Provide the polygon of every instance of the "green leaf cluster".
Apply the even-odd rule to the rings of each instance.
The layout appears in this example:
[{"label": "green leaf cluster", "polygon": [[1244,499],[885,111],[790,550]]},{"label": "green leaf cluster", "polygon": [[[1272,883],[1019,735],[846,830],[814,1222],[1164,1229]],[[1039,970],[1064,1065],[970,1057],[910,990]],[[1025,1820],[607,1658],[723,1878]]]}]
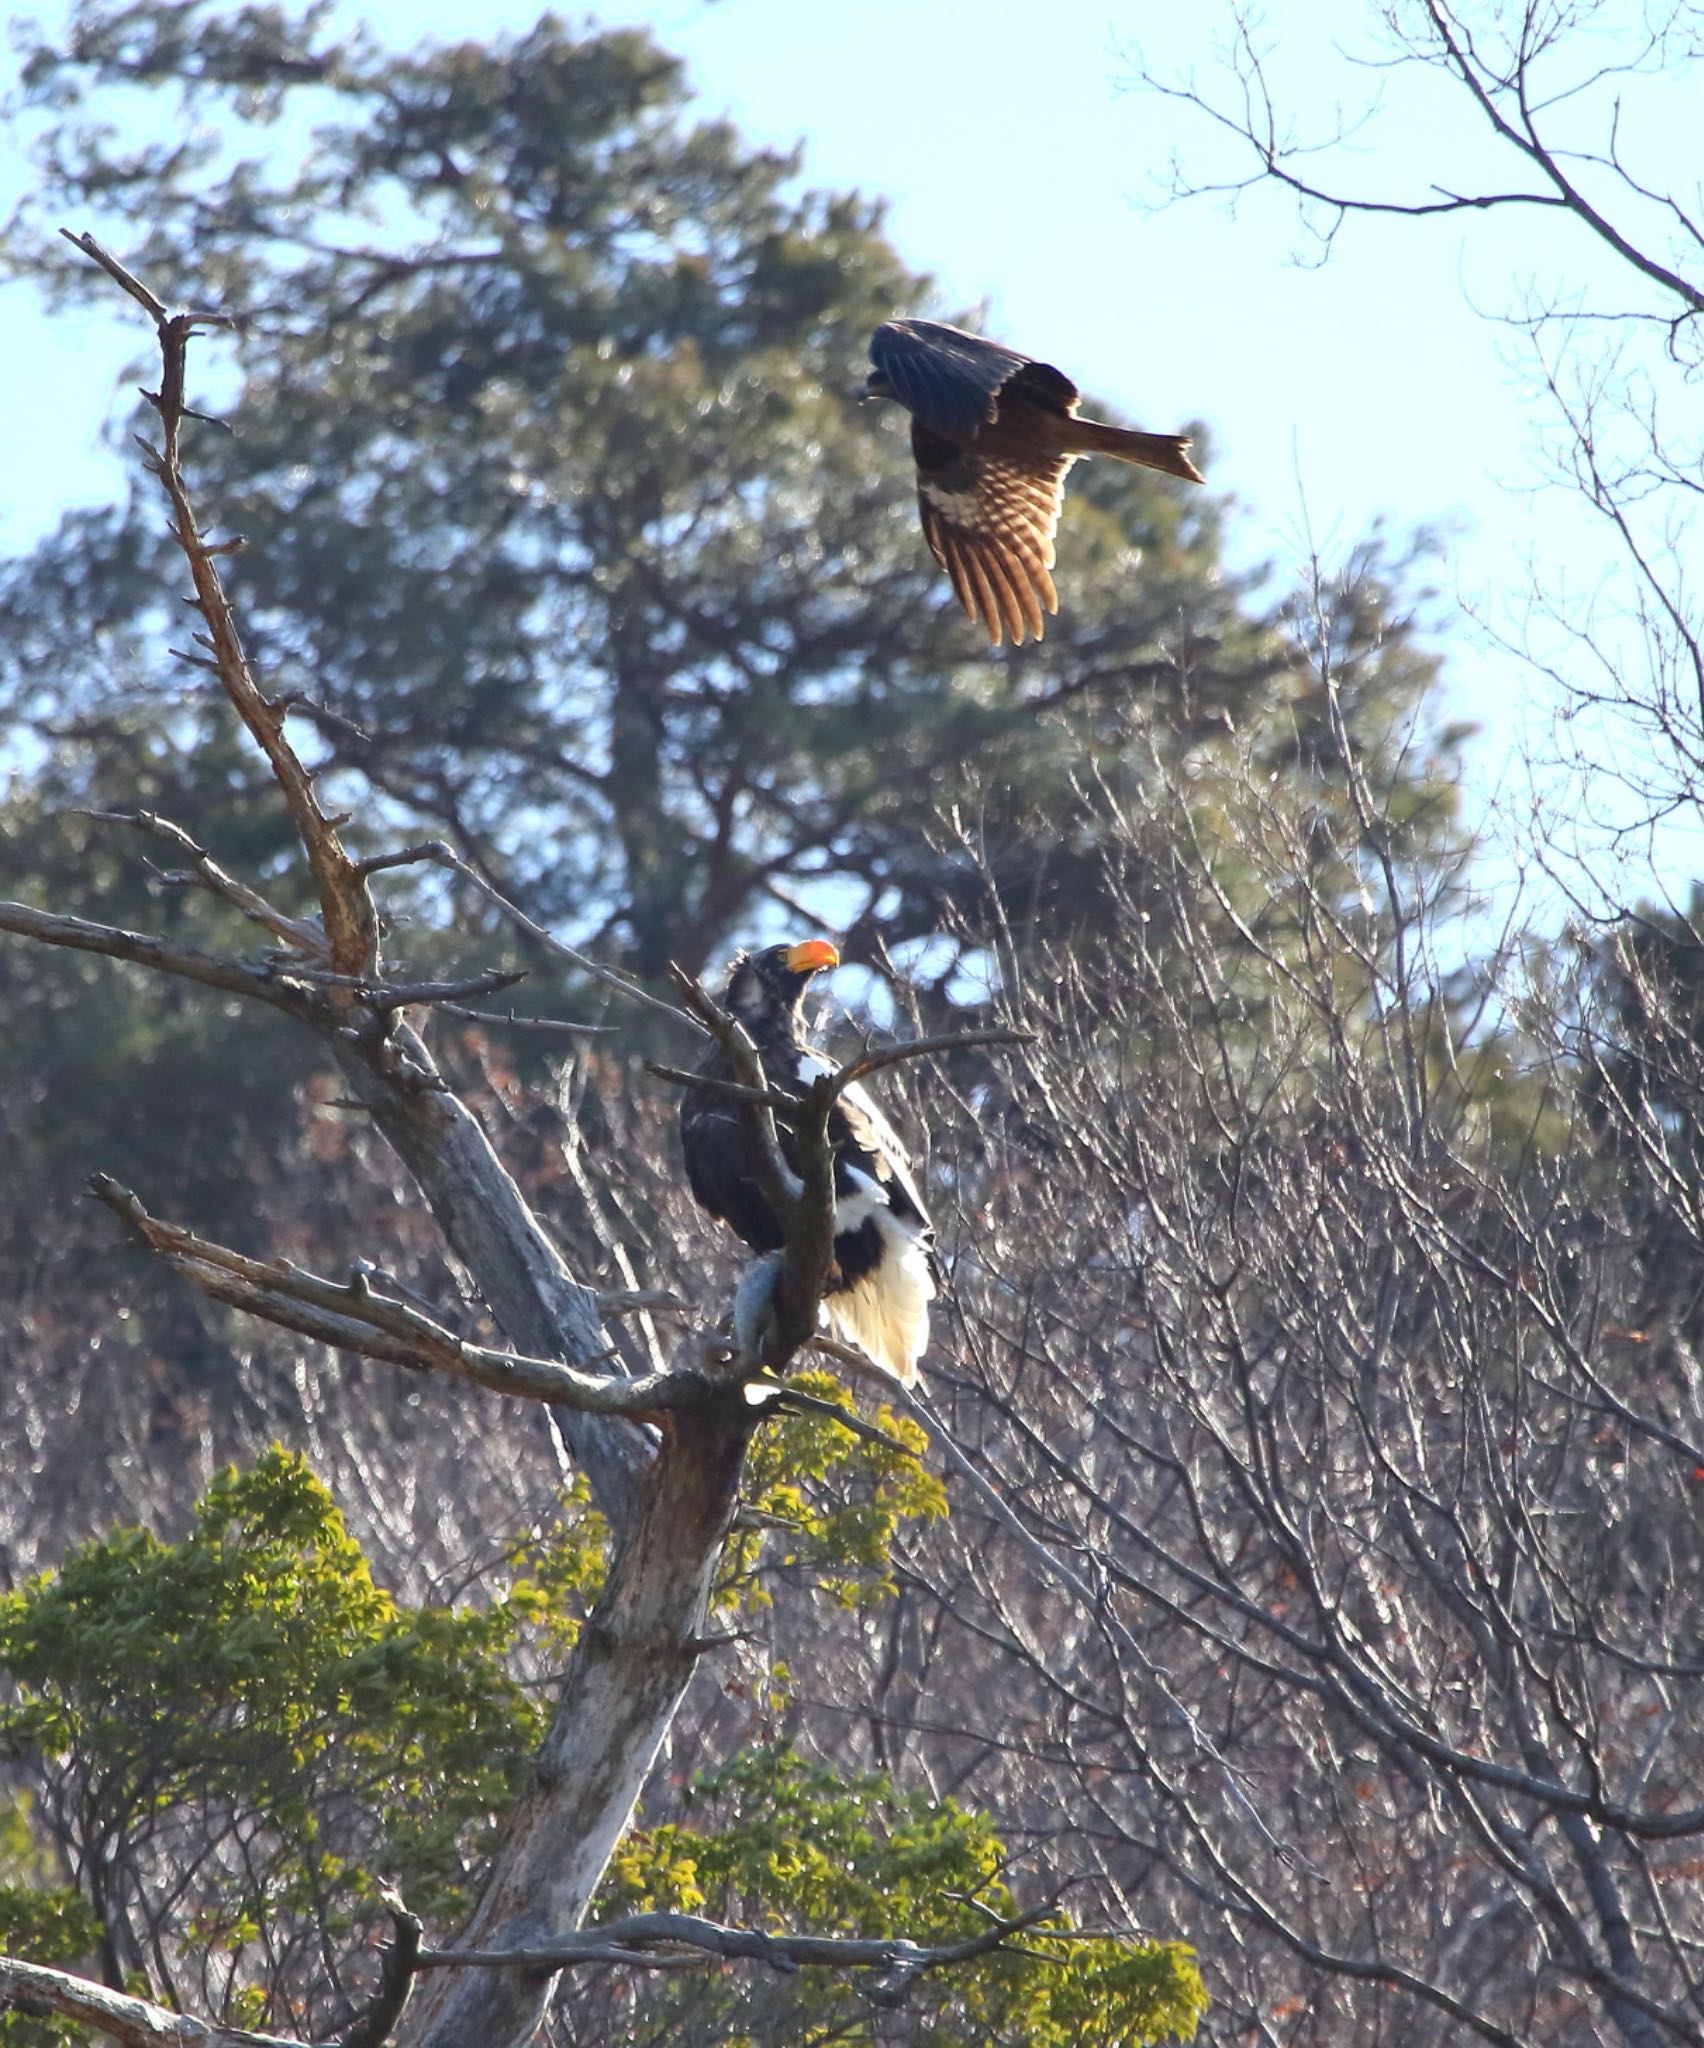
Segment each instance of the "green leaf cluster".
[{"label": "green leaf cluster", "polygon": [[583,1474],[575,1476],[562,1497],[559,1513],[514,1550],[509,1561],[510,1577],[503,1597],[509,1612],[525,1619],[552,1657],[563,1657],[578,1641],[584,1616],[602,1588],[608,1559],[608,1527],[604,1517],[590,1505],[590,1485]]},{"label": "green leaf cluster", "polygon": [[[987,1819],[950,1800],[899,1790],[881,1773],[842,1778],[783,1744],[764,1744],[695,1781],[684,1820],[631,1833],[614,1860],[600,1911],[682,1910],[774,1931],[908,1938],[932,1946],[970,1939],[1018,1910],[1003,1877],[1007,1852]],[[1179,1944],[1071,1936],[1068,1918],[1055,1913],[1014,1949],[920,1977],[906,1997],[906,2039],[919,2044],[1006,2043],[1014,2048],[1060,2048],[1192,2039],[1208,2003],[1192,1950]],[[665,2039],[670,2022],[739,2048],[785,2040],[866,2042],[893,2038],[893,2021],[868,1994],[870,1978],[804,1969],[782,1979],[745,1971],[725,1973],[713,1983],[647,1989],[643,2038]]]},{"label": "green leaf cluster", "polygon": [[[0,1600],[0,1662],[10,1693],[0,1711],[0,1752],[32,1768],[69,1856],[101,1894],[92,1902],[109,1929],[139,1924],[163,1860],[175,1865],[181,1908],[166,1917],[168,1934],[238,1955],[302,1915],[335,1933],[363,1914],[380,1877],[395,1880],[424,1913],[451,1916],[465,1903],[466,1871],[511,1801],[540,1729],[540,1710],[509,1674],[505,1660],[534,1603],[469,1610],[402,1607],[376,1583],[326,1491],[300,1458],[276,1449],[250,1471],[219,1476],[180,1543],[126,1528],[74,1550],[59,1568]],[[219,1845],[241,1838],[244,1853],[234,1865],[221,1860]]]},{"label": "green leaf cluster", "polygon": [[[871,1418],[898,1449],[875,1443],[814,1412],[786,1414],[754,1439],[743,1476],[742,1504],[753,1513],[753,1525],[736,1530],[725,1548],[717,1596],[720,1605],[762,1607],[771,1599],[763,1581],[774,1574],[800,1579],[847,1609],[876,1604],[894,1591],[891,1560],[895,1538],[903,1523],[936,1520],[947,1514],[946,1489],[921,1463],[927,1439],[917,1423],[883,1406]],[[789,1383],[851,1414],[856,1406],[845,1384],[826,1372],[796,1374]]]},{"label": "green leaf cluster", "polygon": [[[100,1931],[94,1914],[75,1887],[58,1882],[54,1862],[32,1827],[28,1794],[17,1794],[0,1805],[0,1953],[23,1956],[42,1966],[85,1966],[96,1949]],[[76,2036],[69,2022],[11,2013],[0,2017],[0,2048],[52,2048]]]}]

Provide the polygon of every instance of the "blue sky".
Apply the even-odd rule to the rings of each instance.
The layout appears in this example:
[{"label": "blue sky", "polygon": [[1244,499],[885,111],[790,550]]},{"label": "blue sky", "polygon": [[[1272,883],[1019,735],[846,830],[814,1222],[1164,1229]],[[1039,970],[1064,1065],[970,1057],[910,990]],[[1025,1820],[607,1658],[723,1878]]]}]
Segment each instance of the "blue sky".
[{"label": "blue sky", "polygon": [[[835,9],[793,0],[612,0],[583,19],[642,24],[687,60],[706,112],[729,114],[753,140],[805,148],[805,181],[883,196],[904,257],[941,280],[943,308],[984,305],[988,331],[1064,368],[1082,385],[1157,430],[1200,419],[1211,433],[1210,483],[1236,497],[1235,558],[1295,566],[1311,539],[1332,559],[1382,521],[1398,536],[1424,526],[1443,538],[1435,575],[1447,596],[1506,632],[1524,610],[1534,571],[1588,591],[1605,573],[1605,546],[1569,492],[1541,485],[1544,409],[1535,403],[1517,338],[1494,318],[1527,289],[1577,291],[1606,274],[1590,241],[1535,210],[1416,224],[1351,221],[1325,265],[1295,260],[1308,246],[1289,203],[1270,191],[1246,194],[1233,211],[1204,199],[1152,212],[1174,155],[1207,178],[1231,161],[1203,123],[1154,94],[1131,90],[1134,47],[1167,76],[1192,69],[1208,84],[1230,17],[1225,6],[1054,0],[1048,6],[880,0]],[[1275,64],[1306,123],[1327,126],[1339,95],[1382,92],[1384,112],[1357,137],[1344,174],[1382,192],[1414,192],[1446,157],[1507,183],[1460,98],[1423,77],[1344,64],[1377,53],[1373,9],[1357,0],[1294,0],[1276,7]],[[11,482],[0,541],[15,549],[47,530],[61,505],[119,489],[121,460],[98,446],[126,339],[86,314],[45,325],[22,292],[0,293],[0,342],[10,360],[31,359],[42,401],[9,425]],[[1552,704],[1544,684],[1457,616],[1447,627],[1451,708],[1488,726],[1476,772],[1493,784],[1522,731],[1540,744]],[[1634,79],[1642,169],[1654,180],[1689,170],[1697,119],[1676,89]],[[389,37],[480,35],[531,19],[532,8],[399,0],[361,13]]]},{"label": "blue sky", "polygon": [[[1255,519],[1241,537],[1251,554],[1294,540],[1301,481],[1318,531],[1350,538],[1382,513],[1404,525],[1509,514],[1491,477],[1519,471],[1521,433],[1497,359],[1498,336],[1461,304],[1458,237],[1451,229],[1405,233],[1397,250],[1370,230],[1354,231],[1324,270],[1298,269],[1287,259],[1299,241],[1288,207],[1269,197],[1245,201],[1236,220],[1202,202],[1153,216],[1140,209],[1187,129],[1164,105],[1125,90],[1128,47],[1157,9],[1138,5],[1122,23],[1102,0],[1060,0],[1043,14],[1012,8],[1013,36],[994,32],[1002,10],[870,0],[844,11],[784,0],[663,0],[656,6],[606,5],[588,18],[644,24],[689,62],[706,110],[727,113],[755,140],[805,148],[806,181],[883,195],[905,257],[939,277],[947,305],[986,305],[988,327],[1159,428],[1201,418],[1214,433],[1214,484],[1245,498]],[[48,349],[53,401],[24,423],[27,483],[6,506],[8,541],[38,530],[59,495],[110,487],[111,468],[82,466],[110,403],[111,336],[87,321],[55,323]],[[361,13],[391,36],[476,34],[531,18],[529,7],[399,2]],[[8,352],[30,344],[31,321],[20,294],[3,304]],[[1431,388],[1452,413],[1448,434],[1405,396]],[[1181,63],[1206,36],[1166,40]],[[1403,419],[1390,418],[1390,392],[1404,393]]]}]

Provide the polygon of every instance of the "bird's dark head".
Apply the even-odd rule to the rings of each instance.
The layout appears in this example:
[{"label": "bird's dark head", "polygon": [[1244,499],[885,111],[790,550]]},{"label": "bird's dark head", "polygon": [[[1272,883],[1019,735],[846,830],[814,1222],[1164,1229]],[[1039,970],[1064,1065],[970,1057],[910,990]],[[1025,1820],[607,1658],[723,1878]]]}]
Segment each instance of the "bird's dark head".
[{"label": "bird's dark head", "polygon": [[873,368],[868,374],[864,386],[859,394],[861,403],[871,400],[899,400],[899,393],[882,370]]},{"label": "bird's dark head", "polygon": [[723,1000],[726,1008],[746,1026],[778,1013],[790,1018],[795,1016],[806,987],[816,973],[839,965],[839,950],[827,940],[814,939],[794,945],[777,945],[749,954],[738,954],[732,964]]}]

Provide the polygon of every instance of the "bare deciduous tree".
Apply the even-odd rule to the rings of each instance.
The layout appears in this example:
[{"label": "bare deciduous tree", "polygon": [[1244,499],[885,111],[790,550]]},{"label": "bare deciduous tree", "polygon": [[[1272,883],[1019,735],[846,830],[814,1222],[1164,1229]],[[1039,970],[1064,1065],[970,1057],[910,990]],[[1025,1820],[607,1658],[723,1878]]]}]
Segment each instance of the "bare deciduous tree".
[{"label": "bare deciduous tree", "polygon": [[[1704,1624],[1696,1529],[1704,1444],[1695,1307],[1704,1261],[1690,1139],[1673,1129],[1677,1068],[1696,1075],[1697,1039],[1655,963],[1646,962],[1649,1065],[1670,1105],[1659,1117],[1614,1054],[1629,1034],[1590,955],[1509,964],[1497,988],[1460,968],[1450,869],[1414,860],[1337,713],[1330,616],[1341,596],[1321,578],[1305,635],[1330,738],[1320,764],[1351,796],[1336,818],[1249,773],[1251,737],[1232,738],[1185,783],[1085,791],[1085,818],[1125,889],[1118,924],[1086,952],[1008,934],[1000,978],[1040,1035],[1007,1065],[1008,1092],[938,1141],[974,1226],[955,1283],[964,1323],[949,1394],[955,1431],[992,1484],[935,1546],[910,1551],[910,1633],[885,1739],[915,1745],[1056,1864],[1095,1882],[1113,1919],[1186,1915],[1205,1954],[1226,2035],[1269,2042],[1695,2043],[1704,2031],[1704,1918],[1699,1909]],[[942,1707],[971,1692],[984,1706],[973,1722]]]},{"label": "bare deciduous tree", "polygon": [[[1652,825],[1695,807],[1704,766],[1704,632],[1694,571],[1703,444],[1695,425],[1697,379],[1704,366],[1704,212],[1690,143],[1704,35],[1696,0],[1644,6],[1613,0],[1529,0],[1507,7],[1468,0],[1402,0],[1365,7],[1366,39],[1349,32],[1328,51],[1329,75],[1288,70],[1285,53],[1256,9],[1231,0],[1214,68],[1173,77],[1132,54],[1134,81],[1182,109],[1199,140],[1175,164],[1168,199],[1234,198],[1262,185],[1292,196],[1312,255],[1324,262],[1346,228],[1379,235],[1391,249],[1425,223],[1452,222],[1469,246],[1497,220],[1542,220],[1550,230],[1542,246],[1511,242],[1504,320],[1519,339],[1517,368],[1531,402],[1533,470],[1540,484],[1564,484],[1588,517],[1583,573],[1539,572],[1516,607],[1492,606],[1483,625],[1541,681],[1561,716],[1539,801],[1546,820],[1590,848],[1642,839]],[[1626,907],[1626,884],[1606,872],[1601,890],[1579,869],[1559,876],[1592,909]],[[1381,121],[1393,102],[1409,116],[1406,140],[1393,141]]]}]

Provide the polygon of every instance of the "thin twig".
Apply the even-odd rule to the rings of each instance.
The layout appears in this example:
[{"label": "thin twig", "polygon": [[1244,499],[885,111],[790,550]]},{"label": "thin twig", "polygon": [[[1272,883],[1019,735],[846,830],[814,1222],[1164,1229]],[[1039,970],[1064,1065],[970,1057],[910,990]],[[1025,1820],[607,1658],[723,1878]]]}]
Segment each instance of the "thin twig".
[{"label": "thin twig", "polygon": [[909,1060],[968,1047],[1023,1044],[1034,1042],[1038,1035],[1034,1030],[999,1027],[961,1031],[900,1042],[882,1048],[867,1050],[815,1085],[829,1083],[836,1096],[851,1084],[887,1067]]},{"label": "thin twig", "polygon": [[[791,1384],[778,1387],[770,1405],[772,1410],[790,1410],[814,1415],[834,1423],[866,1442],[916,1463],[920,1462],[916,1451],[873,1423],[834,1402],[809,1393]],[[748,1389],[767,1386],[770,1382],[762,1380],[748,1383]],[[891,1375],[882,1374],[889,1385],[894,1385]]]},{"label": "thin twig", "polygon": [[782,1091],[675,1068],[647,1059],[643,1064],[646,1071],[656,1077],[684,1087],[737,1102],[764,1106],[776,1113],[785,1113],[796,1108],[799,1098]]},{"label": "thin twig", "polygon": [[409,865],[430,864],[441,866],[462,876],[529,938],[625,998],[667,1016],[695,1031],[703,1028],[692,1015],[659,998],[628,977],[589,958],[539,924],[440,839],[366,858],[357,865],[364,876]]},{"label": "thin twig", "polygon": [[440,1014],[472,1022],[501,1025],[522,1030],[572,1036],[612,1035],[618,1027],[544,1017],[534,1017],[517,1014],[513,1009],[506,1012],[488,1012],[441,1000],[437,1006]]},{"label": "thin twig", "polygon": [[455,981],[408,984],[379,984],[366,991],[367,999],[374,1009],[387,1010],[429,1005],[499,992],[528,978],[527,969],[514,970],[491,970],[477,976]]},{"label": "thin twig", "polygon": [[161,880],[170,885],[199,884],[240,911],[246,917],[296,949],[313,956],[326,957],[327,943],[323,929],[318,924],[291,917],[272,905],[254,889],[226,872],[184,827],[151,811],[123,812],[86,809],[80,813],[96,823],[120,825],[164,841],[193,865],[193,873],[161,871]]}]

